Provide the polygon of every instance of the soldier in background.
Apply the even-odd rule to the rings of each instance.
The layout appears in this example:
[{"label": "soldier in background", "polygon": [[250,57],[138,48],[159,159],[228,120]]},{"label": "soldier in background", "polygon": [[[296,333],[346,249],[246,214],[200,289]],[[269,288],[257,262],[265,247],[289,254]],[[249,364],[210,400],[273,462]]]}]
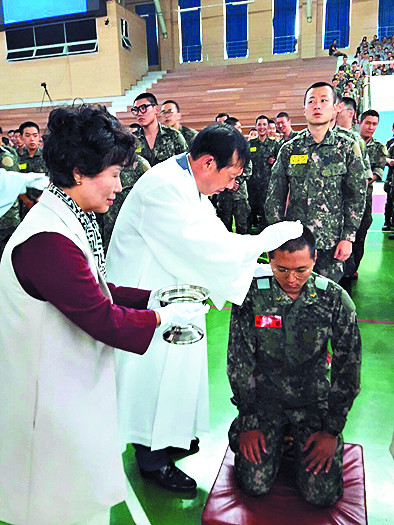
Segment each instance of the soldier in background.
[{"label": "soldier in background", "polygon": [[386,147],[388,151],[388,156],[387,163],[389,167],[388,173],[386,179],[384,186],[384,189],[387,194],[387,198],[385,206],[385,219],[384,224],[382,228],[383,231],[390,231],[394,225],[393,220],[393,202],[392,189],[394,181],[393,175],[394,169],[394,165],[392,164],[392,160],[394,157],[394,150],[391,148],[394,143],[394,123],[392,127],[393,133],[393,137],[386,142]]},{"label": "soldier in background", "polygon": [[[19,156],[19,171],[23,173],[28,173],[32,172],[39,173],[48,173],[48,169],[46,165],[43,157],[41,148],[39,146],[41,139],[41,135],[39,126],[35,122],[27,121],[22,123],[19,128],[25,147],[24,151]],[[28,189],[25,196],[21,197],[22,203],[20,208],[21,218],[24,218],[29,210],[38,200],[42,193],[43,192],[35,189]]]},{"label": "soldier in background", "polygon": [[148,161],[139,155],[135,155],[134,161],[128,168],[123,168],[120,174],[120,179],[122,187],[122,191],[116,195],[116,198],[113,204],[106,213],[96,213],[96,218],[100,228],[100,230],[104,252],[106,254],[108,249],[113,229],[120,210],[125,200],[137,181],[144,173],[150,169]]},{"label": "soldier in background", "polygon": [[18,157],[20,157],[24,151],[25,147],[20,130],[16,129],[14,132],[13,143],[14,141],[14,149],[16,150]]},{"label": "soldier in background", "polygon": [[189,148],[198,131],[191,128],[181,125],[180,120],[182,116],[180,112],[179,106],[177,102],[173,100],[166,100],[162,105],[160,113],[161,118],[164,125],[169,126],[179,131],[183,136]]},{"label": "soldier in background", "polygon": [[141,93],[135,100],[131,112],[137,119],[142,128],[141,130],[136,130],[135,135],[140,143],[135,152],[147,160],[151,167],[177,154],[188,151],[186,141],[180,132],[170,127],[163,127],[158,121],[158,115],[159,111],[156,97],[151,93]]},{"label": "soldier in background", "polygon": [[383,144],[373,138],[373,135],[379,123],[379,113],[371,109],[366,111],[361,115],[359,124],[360,134],[366,144],[367,150],[369,156],[372,173],[372,177],[368,178],[368,183],[365,208],[361,223],[357,232],[354,244],[353,243],[354,269],[353,278],[357,278],[358,274],[357,270],[364,254],[364,248],[366,236],[369,228],[372,223],[372,203],[373,183],[376,181],[381,181],[383,177],[383,171],[386,165],[387,149]]},{"label": "soldier in background", "polygon": [[256,128],[258,132],[258,138],[249,140],[249,147],[252,163],[252,176],[248,179],[247,184],[251,214],[249,220],[249,232],[252,233],[252,225],[256,226],[258,232],[262,231],[267,225],[265,210],[265,201],[268,187],[271,175],[271,170],[279,151],[279,146],[278,142],[268,138],[268,131],[269,119],[266,115],[261,115],[256,118]]},{"label": "soldier in background", "polygon": [[[243,174],[236,178],[236,182],[233,189],[225,189],[217,195],[217,200],[216,211],[217,215],[222,221],[230,232],[232,232],[233,218],[235,222],[236,233],[241,234],[246,234],[248,230],[248,219],[250,212],[250,208],[248,200],[248,194],[246,181],[248,180],[252,172],[252,165],[250,160],[243,170]],[[242,133],[242,127],[240,121],[234,117],[230,117],[223,122],[226,124],[232,126]]]},{"label": "soldier in background", "polygon": [[273,140],[277,140],[277,131],[275,121],[271,119],[269,119],[268,122],[268,129],[267,134],[269,139]]},{"label": "soldier in background", "polygon": [[315,235],[318,255],[316,265],[317,272],[338,282],[343,274],[343,261],[347,260],[352,252],[352,244],[361,221],[365,206],[365,170],[359,145],[352,139],[329,129],[334,113],[334,90],[330,84],[323,82],[317,82],[307,89],[304,99],[304,112],[307,122],[307,128],[298,133],[296,137],[282,146],[273,168],[265,206],[266,217],[270,224],[280,221],[285,217],[299,220],[309,227]]},{"label": "soldier in background", "polygon": [[[288,425],[294,438],[296,482],[302,497],[310,503],[321,506],[332,506],[343,494],[343,431],[348,413],[360,389],[361,343],[354,305],[345,291],[337,284],[312,272],[316,256],[313,234],[304,226],[303,235],[284,244],[269,254],[273,276],[254,279],[242,306],[232,306],[228,352],[228,375],[238,413],[229,430],[230,447],[235,452],[235,471],[241,487],[248,495],[257,496],[270,492],[280,466],[283,448],[283,441]],[[330,341],[332,350],[331,374],[328,380],[327,346]]]},{"label": "soldier in background", "polygon": [[297,132],[293,131],[291,124],[291,120],[287,112],[278,112],[276,119],[276,126],[278,130],[282,135],[282,139],[279,144],[282,145],[289,140],[293,138],[297,135]]}]

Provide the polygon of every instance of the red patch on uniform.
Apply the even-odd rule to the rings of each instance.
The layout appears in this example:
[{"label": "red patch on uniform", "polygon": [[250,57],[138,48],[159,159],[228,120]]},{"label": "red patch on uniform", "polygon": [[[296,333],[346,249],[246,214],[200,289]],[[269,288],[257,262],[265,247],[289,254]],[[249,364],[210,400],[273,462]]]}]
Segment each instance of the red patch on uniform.
[{"label": "red patch on uniform", "polygon": [[282,317],[278,315],[271,316],[267,315],[256,315],[255,318],[255,327],[262,328],[281,328],[282,326]]}]

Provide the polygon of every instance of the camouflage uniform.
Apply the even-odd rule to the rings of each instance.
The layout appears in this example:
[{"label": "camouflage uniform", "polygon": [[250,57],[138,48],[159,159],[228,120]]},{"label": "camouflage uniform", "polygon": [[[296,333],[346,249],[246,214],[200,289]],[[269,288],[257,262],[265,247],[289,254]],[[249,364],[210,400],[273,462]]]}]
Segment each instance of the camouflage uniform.
[{"label": "camouflage uniform", "polygon": [[283,137],[278,143],[279,144],[279,148],[284,144],[292,139],[297,136],[298,133],[296,131],[292,130],[290,133],[288,138],[287,139]]},{"label": "camouflage uniform", "polygon": [[[37,149],[34,155],[30,158],[28,151],[24,150],[22,154],[19,157],[19,171],[25,173],[33,172],[38,173],[48,173],[48,169],[43,158],[41,149]],[[26,192],[27,197],[34,205],[42,193],[42,191],[32,188],[28,188]],[[20,210],[21,214],[21,218],[24,218],[29,210],[26,204],[22,204]]]},{"label": "camouflage uniform", "polygon": [[[372,179],[372,172],[368,153],[365,141],[362,138],[358,131],[353,128],[349,130],[341,127],[337,125],[334,129],[340,134],[353,138],[358,144],[360,148],[365,169],[366,183],[368,183],[368,179]],[[354,247],[354,243],[353,243],[351,256],[344,263],[344,277],[348,280],[341,280],[341,286],[345,288],[351,294],[351,283],[348,279],[353,275],[355,271],[354,252],[353,254]],[[356,236],[357,239],[357,233]]]},{"label": "camouflage uniform", "polygon": [[[394,167],[389,167],[385,183],[384,184],[384,189],[387,194],[387,198],[385,208],[385,225],[390,226],[394,225],[393,209],[394,195],[394,179],[393,175],[394,171]],[[386,144],[386,147],[388,151],[388,158],[394,158],[394,139],[390,139]]]},{"label": "camouflage uniform", "polygon": [[[0,260],[6,244],[20,222],[19,205],[18,198],[12,206],[0,219]],[[18,166],[18,158],[16,153],[12,150],[3,146],[0,146],[0,167],[8,171],[19,171]]]},{"label": "camouflage uniform", "polygon": [[268,187],[271,175],[272,165],[267,161],[271,157],[276,158],[278,154],[280,147],[279,143],[275,140],[271,140],[267,137],[263,142],[257,138],[249,141],[249,148],[253,167],[251,175],[247,182],[249,201],[251,209],[250,221],[250,226],[257,223],[258,230],[262,231],[267,225],[265,210],[265,201]]},{"label": "camouflage uniform", "polygon": [[197,134],[197,131],[191,128],[186,127],[181,125],[179,129],[180,132],[183,136],[187,144],[188,148],[190,148],[192,141],[193,143],[194,138]]},{"label": "camouflage uniform", "polygon": [[[343,273],[343,262],[333,258],[338,241],[345,240],[353,242],[365,208],[365,170],[359,146],[353,139],[329,130],[321,143],[316,143],[309,131],[305,128],[295,138],[283,145],[273,169],[265,207],[267,219],[270,224],[284,220],[299,220],[311,229],[315,236],[318,256],[315,268],[317,272],[338,282]],[[286,209],[287,196],[290,200]]]},{"label": "camouflage uniform", "polygon": [[183,153],[188,151],[187,143],[181,133],[175,129],[158,124],[159,128],[155,141],[153,151],[149,146],[142,129],[136,131],[135,135],[138,139],[139,145],[136,149],[136,153],[145,158],[149,163],[151,167],[177,154]]},{"label": "camouflage uniform", "polygon": [[[240,486],[250,495],[266,494],[270,489],[279,468],[283,447],[284,427],[289,425],[295,442],[296,483],[303,497],[310,502],[319,505],[331,505],[341,497],[343,492],[342,467],[343,440],[341,434],[346,422],[347,414],[360,388],[361,343],[354,305],[345,291],[333,281],[312,273],[296,300],[292,300],[282,289],[273,277],[254,279],[242,307],[232,306],[228,352],[228,376],[234,396],[232,401],[236,404],[239,414],[230,427],[229,434],[230,447],[235,453],[235,467]],[[308,437],[319,430],[337,436],[337,447],[330,472],[315,475],[305,470],[303,447]],[[239,450],[240,433],[258,429],[264,434],[267,453],[261,452],[262,463],[256,465],[248,461]],[[258,316],[279,316],[281,326],[259,328]],[[329,340],[333,351],[330,378],[327,358],[327,347]]]},{"label": "camouflage uniform", "polygon": [[248,219],[250,212],[250,208],[248,200],[247,180],[248,180],[252,172],[252,165],[250,160],[248,164],[244,169],[243,174],[237,178],[239,185],[238,190],[234,191],[226,189],[221,192],[217,195],[217,202],[216,209],[217,215],[225,225],[228,230],[232,232],[233,216],[235,221],[236,231],[239,234],[246,234],[248,230]]},{"label": "camouflage uniform", "polygon": [[120,176],[122,187],[121,193],[118,193],[113,204],[106,213],[96,213],[97,222],[99,223],[105,255],[107,251],[115,222],[120,210],[126,198],[139,178],[150,168],[148,161],[137,154],[134,163],[130,166],[122,170]]},{"label": "camouflage uniform", "polygon": [[[371,183],[367,186],[366,205],[362,220],[356,235],[355,241],[353,245],[354,271],[357,271],[362,258],[364,254],[364,250],[365,240],[368,230],[372,223],[372,202],[373,184]],[[367,150],[369,156],[372,173],[377,175],[381,181],[383,177],[383,171],[386,165],[387,151],[386,147],[372,137],[366,144]]]}]

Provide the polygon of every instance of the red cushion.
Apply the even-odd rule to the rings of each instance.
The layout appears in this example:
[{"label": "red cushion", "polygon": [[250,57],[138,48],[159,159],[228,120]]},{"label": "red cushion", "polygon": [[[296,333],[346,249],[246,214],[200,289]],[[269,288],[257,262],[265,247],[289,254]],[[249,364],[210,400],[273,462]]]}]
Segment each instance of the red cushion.
[{"label": "red cushion", "polygon": [[257,497],[251,497],[242,492],[237,483],[234,470],[234,453],[228,448],[217,477],[209,495],[202,516],[202,525],[209,525],[363,525],[367,524],[364,471],[362,449],[361,445],[344,444],[344,496],[333,507],[327,508],[316,507],[306,502],[299,496],[295,485],[293,469],[286,467],[286,462],[282,465],[274,485],[268,495]]}]

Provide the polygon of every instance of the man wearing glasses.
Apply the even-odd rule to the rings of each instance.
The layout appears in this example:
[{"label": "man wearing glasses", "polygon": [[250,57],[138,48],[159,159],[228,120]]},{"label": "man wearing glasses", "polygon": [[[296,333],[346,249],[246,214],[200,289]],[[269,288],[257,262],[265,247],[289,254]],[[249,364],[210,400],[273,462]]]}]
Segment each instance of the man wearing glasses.
[{"label": "man wearing glasses", "polygon": [[[235,470],[241,487],[247,494],[255,496],[268,493],[273,484],[281,462],[284,438],[289,428],[294,440],[296,483],[303,498],[314,505],[331,506],[343,495],[343,439],[341,434],[346,422],[347,415],[360,388],[361,343],[354,305],[347,293],[336,283],[312,272],[317,257],[314,236],[305,226],[302,236],[287,242],[268,254],[273,276],[254,279],[242,307],[232,305],[228,353],[228,376],[234,396],[232,400],[239,413],[229,429],[230,448],[235,452]],[[330,377],[327,350],[330,341],[332,352]]]},{"label": "man wearing glasses", "polygon": [[173,100],[166,100],[163,104],[160,112],[160,116],[164,125],[171,127],[179,131],[183,136],[187,143],[189,148],[194,138],[197,134],[197,131],[191,128],[181,125],[180,121],[182,116],[180,112],[180,108],[177,102]]},{"label": "man wearing glasses", "polygon": [[175,129],[168,127],[163,127],[158,121],[158,116],[159,110],[156,97],[151,93],[142,93],[134,100],[134,105],[131,109],[132,115],[136,117],[142,129],[134,132],[141,145],[135,151],[147,160],[151,166],[153,166],[177,154],[185,153],[188,150],[186,141],[180,132]]}]

